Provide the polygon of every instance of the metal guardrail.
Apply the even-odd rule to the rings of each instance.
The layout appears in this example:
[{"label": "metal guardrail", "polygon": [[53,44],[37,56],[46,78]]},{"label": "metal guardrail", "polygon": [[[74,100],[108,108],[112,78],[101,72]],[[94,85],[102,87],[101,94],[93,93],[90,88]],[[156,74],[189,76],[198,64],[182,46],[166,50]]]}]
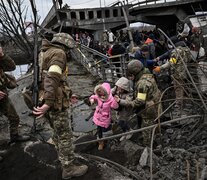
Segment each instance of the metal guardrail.
[{"label": "metal guardrail", "polygon": [[79,46],[76,50],[72,52],[72,56],[78,61],[94,76],[98,77],[103,80],[106,81],[114,83],[122,76],[126,77],[127,65],[129,60],[128,55],[129,54],[122,54],[110,57],[99,52],[95,50],[81,44],[79,44]]}]

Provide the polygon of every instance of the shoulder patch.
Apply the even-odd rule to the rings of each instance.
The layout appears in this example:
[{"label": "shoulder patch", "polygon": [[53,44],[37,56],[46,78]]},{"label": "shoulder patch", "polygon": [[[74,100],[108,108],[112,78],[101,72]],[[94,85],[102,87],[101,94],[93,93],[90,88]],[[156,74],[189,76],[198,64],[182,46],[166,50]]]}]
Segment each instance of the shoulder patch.
[{"label": "shoulder patch", "polygon": [[146,99],[147,94],[145,93],[137,93],[137,98],[142,100],[145,101]]}]

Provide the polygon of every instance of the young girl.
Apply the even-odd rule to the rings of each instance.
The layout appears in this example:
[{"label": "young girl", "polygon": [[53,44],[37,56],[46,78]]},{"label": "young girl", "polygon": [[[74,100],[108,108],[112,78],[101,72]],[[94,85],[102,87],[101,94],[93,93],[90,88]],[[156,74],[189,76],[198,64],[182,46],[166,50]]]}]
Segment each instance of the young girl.
[{"label": "young girl", "polygon": [[[103,132],[105,132],[109,130],[110,129],[111,121],[111,109],[116,109],[118,108],[118,104],[115,100],[111,93],[111,88],[109,83],[103,83],[103,84],[96,86],[94,91],[96,95],[92,95],[89,99],[91,103],[92,104],[96,102],[97,104],[95,112],[94,111],[93,122],[97,125],[97,129],[98,137],[100,139],[103,137]],[[99,150],[103,150],[104,144],[104,142],[100,140],[99,143],[98,151]]]},{"label": "young girl", "polygon": [[[127,78],[123,77],[121,77],[116,83],[114,88],[112,89],[112,93],[114,96],[115,100],[119,103],[119,107],[117,110],[117,116],[118,124],[121,128],[123,132],[126,132],[130,130],[129,122],[129,119],[133,113],[133,109],[127,104],[128,100],[129,102],[132,101],[133,97],[132,90],[130,83],[130,82]],[[126,139],[130,139],[132,135],[130,133],[129,135],[123,136],[120,139],[120,141],[122,141]],[[122,101],[123,100],[125,101]]]}]

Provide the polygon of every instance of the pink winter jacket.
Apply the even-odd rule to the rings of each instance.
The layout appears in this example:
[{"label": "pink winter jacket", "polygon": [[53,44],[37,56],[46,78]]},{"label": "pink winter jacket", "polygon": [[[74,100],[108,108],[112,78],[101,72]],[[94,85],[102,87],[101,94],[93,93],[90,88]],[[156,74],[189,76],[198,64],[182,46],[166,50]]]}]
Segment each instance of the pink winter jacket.
[{"label": "pink winter jacket", "polygon": [[[97,125],[106,128],[108,128],[111,122],[111,109],[116,109],[118,108],[118,104],[115,100],[111,93],[111,88],[109,83],[104,83],[101,85],[96,86],[94,92],[95,90],[95,95],[93,95],[88,99],[94,99],[94,100],[97,104],[95,112],[94,111],[93,122]],[[102,88],[104,89],[106,94],[107,94],[107,98],[104,100],[100,98],[97,94],[97,89],[100,89],[98,88]]]}]

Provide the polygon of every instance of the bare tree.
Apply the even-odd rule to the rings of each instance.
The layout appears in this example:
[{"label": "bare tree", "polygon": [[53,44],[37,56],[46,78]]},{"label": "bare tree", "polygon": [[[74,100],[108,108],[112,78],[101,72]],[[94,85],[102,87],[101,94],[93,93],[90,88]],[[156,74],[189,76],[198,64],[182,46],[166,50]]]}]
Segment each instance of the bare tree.
[{"label": "bare tree", "polygon": [[29,26],[34,24],[31,20],[31,24],[26,24],[27,20],[27,18],[28,6],[24,5],[24,0],[10,0],[4,1],[6,0],[0,0],[0,33],[3,36],[9,37],[19,49],[23,52],[24,52],[27,57],[33,58],[34,42],[34,36],[30,37],[26,34],[26,30]]}]

